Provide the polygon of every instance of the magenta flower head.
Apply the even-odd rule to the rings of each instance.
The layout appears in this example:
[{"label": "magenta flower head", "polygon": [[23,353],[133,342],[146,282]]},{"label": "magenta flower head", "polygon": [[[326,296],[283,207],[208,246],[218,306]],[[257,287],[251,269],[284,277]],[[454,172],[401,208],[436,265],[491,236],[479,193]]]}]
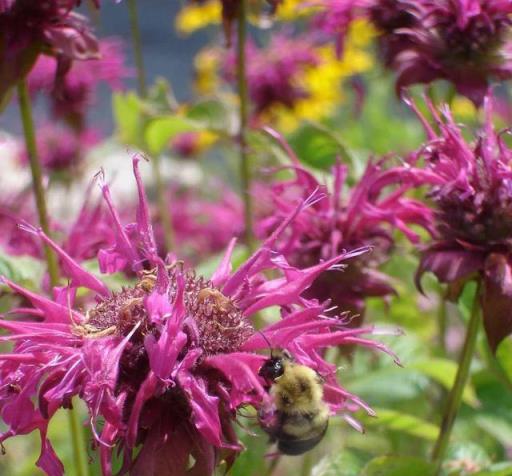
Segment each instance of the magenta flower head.
[{"label": "magenta flower head", "polygon": [[428,228],[431,218],[430,212],[418,202],[405,196],[405,192],[418,180],[404,167],[386,167],[386,159],[369,162],[363,175],[352,189],[345,191],[348,168],[338,162],[333,168],[333,185],[331,189],[319,183],[313,175],[303,168],[291,149],[275,131],[267,129],[286,149],[292,161],[291,171],[295,174],[293,180],[274,182],[270,192],[271,202],[258,223],[257,231],[260,236],[268,236],[281,222],[290,210],[317,188],[325,192],[325,196],[303,212],[289,227],[278,242],[278,249],[292,265],[302,269],[318,262],[331,259],[342,251],[367,247],[371,248],[372,252],[354,256],[343,273],[323,272],[305,292],[304,297],[316,299],[328,305],[333,305],[342,310],[349,310],[360,317],[352,322],[357,325],[364,318],[365,300],[369,297],[385,297],[394,293],[390,278],[378,269],[387,260],[394,245],[393,230],[398,228],[413,242],[417,242],[419,238],[409,225],[414,223]]},{"label": "magenta flower head", "polygon": [[53,56],[58,60],[60,71],[67,71],[72,60],[90,59],[98,56],[98,45],[86,19],[71,10],[81,1],[73,0],[55,0],[43,1],[21,0],[5,0],[0,3],[0,104],[12,86],[29,72],[40,53]]},{"label": "magenta flower head", "polygon": [[397,90],[415,83],[429,83],[437,79],[444,79],[451,82],[459,93],[469,98],[476,106],[480,106],[488,89],[489,81],[493,79],[503,80],[512,77],[512,45],[510,37],[512,2],[500,0],[422,0],[417,2],[409,2],[413,5],[408,11],[418,18],[412,26],[399,29],[394,32],[410,45],[396,56],[393,66],[398,73]]},{"label": "magenta flower head", "polygon": [[396,34],[404,29],[411,29],[415,28],[420,20],[416,6],[418,2],[411,0],[370,0],[366,6],[366,15],[376,29],[378,34],[377,40],[379,49],[384,63],[387,67],[392,67],[395,59],[397,55],[411,46],[411,39],[406,35]]},{"label": "magenta flower head", "polygon": [[431,176],[429,181],[432,186],[428,195],[434,206],[435,230],[431,244],[424,249],[417,275],[418,286],[423,272],[432,271],[440,282],[451,284],[455,290],[460,289],[466,281],[475,278],[482,282],[482,305],[485,328],[490,345],[495,350],[502,339],[512,332],[512,318],[510,312],[512,301],[512,175],[511,165],[512,152],[503,139],[503,133],[495,132],[491,120],[491,100],[488,96],[485,101],[486,116],[484,128],[471,144],[465,140],[459,127],[455,123],[448,108],[442,108],[441,115],[428,103],[440,132],[436,134],[424,118],[420,117],[428,133],[429,141],[418,153],[417,159],[424,159]]},{"label": "magenta flower head", "polygon": [[[37,143],[39,156],[43,167],[49,172],[56,173],[60,177],[66,179],[71,177],[63,177],[63,173],[73,174],[74,179],[76,175],[85,153],[94,145],[99,141],[99,134],[94,130],[89,129],[82,132],[76,132],[65,126],[48,123],[42,126],[38,130]],[[21,162],[26,165],[29,161],[26,149],[23,149],[20,158]]]},{"label": "magenta flower head", "polygon": [[[286,228],[320,198],[317,192],[300,204],[250,258],[233,273],[230,268],[230,256],[236,243],[231,241],[224,258],[210,278],[200,277],[170,256],[165,263],[157,255],[146,199],[135,159],[134,170],[139,190],[139,202],[136,222],[123,227],[113,205],[108,186],[101,182],[103,194],[112,214],[112,225],[116,232],[116,244],[99,252],[100,267],[105,271],[112,272],[129,266],[137,276],[136,283],[115,291],[109,290],[103,282],[88,272],[38,229],[25,227],[51,246],[60,256],[63,271],[70,281],[68,287],[55,289],[55,300],[39,296],[4,278],[4,283],[31,302],[35,309],[14,309],[10,314],[29,315],[27,320],[0,319],[0,326],[9,332],[1,340],[13,342],[12,352],[0,354],[0,411],[7,428],[0,439],[39,430],[42,444],[38,466],[51,476],[63,475],[63,469],[47,437],[47,425],[59,407],[70,407],[72,396],[79,396],[88,406],[95,447],[99,448],[103,475],[112,475],[112,453],[114,448],[123,455],[122,472],[137,476],[211,475],[218,460],[224,459],[230,464],[241,449],[232,427],[238,408],[247,405],[272,414],[272,400],[259,373],[268,356],[268,347],[287,350],[297,362],[317,371],[325,379],[323,399],[330,413],[344,413],[362,407],[372,413],[365,403],[342,388],[337,381],[335,367],[323,359],[323,350],[332,345],[360,345],[389,351],[379,343],[364,338],[372,329],[347,329],[342,319],[331,317],[321,304],[300,297],[318,275],[331,268],[334,273],[342,259],[360,256],[367,248],[339,254],[319,264],[300,270],[290,265],[273,247]],[[257,331],[251,319],[257,312],[276,305],[281,311],[281,320]],[[77,287],[86,287],[96,294],[96,302],[85,310],[73,309],[73,303]],[[345,419],[358,426],[347,413]]]},{"label": "magenta flower head", "polygon": [[[300,86],[300,75],[307,69],[320,63],[320,59],[314,50],[314,44],[306,37],[294,37],[283,34],[277,34],[272,36],[269,44],[264,48],[257,48],[252,42],[248,43],[246,50],[248,69],[247,73],[249,93],[256,117],[271,110],[272,106],[280,105],[292,110],[297,100],[307,97],[307,92]],[[225,75],[227,80],[232,82],[236,81],[236,56],[232,54],[227,57],[225,68]]]},{"label": "magenta flower head", "polygon": [[66,120],[75,129],[83,129],[87,110],[95,101],[98,87],[101,83],[105,83],[113,90],[121,89],[125,78],[131,75],[131,71],[125,66],[125,58],[121,41],[114,38],[101,40],[99,44],[98,57],[89,61],[74,62],[72,66],[62,76],[59,66],[59,62],[54,58],[46,56],[41,56],[35,65],[28,78],[28,84],[31,94],[42,93],[49,97],[52,113],[57,118]]}]

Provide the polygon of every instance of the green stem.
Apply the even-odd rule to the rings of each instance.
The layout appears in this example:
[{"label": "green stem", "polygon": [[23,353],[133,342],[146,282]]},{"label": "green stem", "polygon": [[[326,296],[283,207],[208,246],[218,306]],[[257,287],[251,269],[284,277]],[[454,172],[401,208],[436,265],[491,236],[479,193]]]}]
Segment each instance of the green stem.
[{"label": "green stem", "polygon": [[446,343],[447,321],[447,310],[446,303],[445,292],[442,286],[443,285],[439,285],[438,293],[439,299],[439,305],[437,317],[438,317],[438,341],[440,349],[442,353],[443,357],[446,356]]},{"label": "green stem", "polygon": [[142,44],[137,11],[137,0],[128,0],[128,6],[133,50],[137,74],[138,94],[143,99],[147,97],[147,85],[142,50]]},{"label": "green stem", "polygon": [[[45,234],[50,235],[45,193],[42,178],[42,170],[37,149],[35,132],[30,99],[26,82],[25,80],[21,80],[18,84],[18,95],[21,117],[23,125],[26,147],[28,155],[32,177],[32,183],[40,225]],[[73,408],[68,414],[76,472],[77,476],[86,476],[89,474],[83,437],[79,424],[79,416],[76,409]],[[45,244],[44,249],[50,281],[52,287],[58,285],[59,279],[59,275],[58,262],[55,253]]]},{"label": "green stem", "polygon": [[165,191],[165,186],[162,178],[160,166],[160,157],[155,157],[152,159],[153,175],[155,182],[158,204],[160,218],[164,232],[164,239],[167,252],[173,250],[175,245],[174,236],[170,212],[167,202]]},{"label": "green stem", "polygon": [[[165,193],[165,186],[162,176],[160,159],[156,157],[151,160],[152,164],[153,178],[156,190],[158,210],[164,234],[164,239],[167,251],[171,251],[174,247],[174,234],[172,224],[172,220]],[[132,42],[137,74],[137,82],[138,94],[142,99],[146,99],[148,95],[147,84],[142,49],[142,44],[138,16],[136,0],[129,0],[128,4]],[[145,118],[143,118],[141,131],[145,130]],[[141,142],[144,144],[144,137]]]},{"label": "green stem", "polygon": [[245,52],[247,32],[246,15],[246,0],[240,0],[239,4],[237,37],[237,88],[239,99],[239,133],[238,137],[240,150],[240,174],[243,200],[244,204],[245,237],[248,248],[252,252],[255,246],[255,242],[253,232],[252,200],[250,187],[251,183],[251,170],[247,148],[247,139],[248,111],[249,103],[246,70],[246,57]]},{"label": "green stem", "polygon": [[271,460],[267,468],[266,475],[267,476],[273,476],[275,471],[281,460],[281,458],[278,454],[278,456],[275,456],[274,459]]},{"label": "green stem", "polygon": [[[45,192],[43,185],[42,170],[37,150],[35,132],[30,99],[26,82],[25,80],[21,80],[18,84],[18,98],[25,139],[25,142],[29,160],[32,178],[32,184],[40,225],[45,234],[50,235]],[[51,286],[58,284],[59,274],[56,256],[49,246],[45,244],[44,249]]]},{"label": "green stem", "polygon": [[87,453],[85,444],[83,431],[80,422],[80,414],[75,405],[68,412],[68,421],[71,432],[74,461],[73,461],[77,476],[89,476],[89,466],[87,462]]},{"label": "green stem", "polygon": [[461,400],[464,388],[468,379],[471,362],[475,349],[480,320],[480,304],[479,300],[480,288],[480,283],[478,283],[476,288],[469,322],[467,327],[465,339],[462,351],[459,359],[458,368],[454,384],[448,396],[448,400],[445,408],[438,437],[433,450],[432,457],[436,465],[436,476],[440,474],[441,466],[449,444],[450,437],[459,408],[461,404]]},{"label": "green stem", "polygon": [[302,464],[301,473],[300,471],[301,476],[310,476],[312,469],[314,461],[314,459],[311,451],[309,451],[304,454]]}]

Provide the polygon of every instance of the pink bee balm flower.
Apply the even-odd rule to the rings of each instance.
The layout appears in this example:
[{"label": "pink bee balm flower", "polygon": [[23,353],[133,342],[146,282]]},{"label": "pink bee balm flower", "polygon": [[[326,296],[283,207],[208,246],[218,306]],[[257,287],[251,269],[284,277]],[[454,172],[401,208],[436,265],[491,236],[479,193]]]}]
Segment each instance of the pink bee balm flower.
[{"label": "pink bee balm flower", "polygon": [[494,130],[491,117],[491,100],[488,96],[484,104],[486,111],[485,125],[472,142],[467,142],[447,107],[441,108],[441,116],[428,101],[429,108],[435,119],[439,132],[435,132],[413,105],[426,129],[429,141],[418,153],[416,159],[424,159],[429,172],[431,189],[428,195],[433,203],[435,229],[432,242],[424,248],[417,276],[418,285],[424,272],[429,271],[435,274],[439,281],[452,284],[458,290],[467,280],[476,278],[482,281],[482,295],[481,300],[485,328],[490,345],[495,350],[500,342],[512,332],[512,318],[510,312],[512,301],[512,174],[511,166],[512,152],[503,139],[503,134]]},{"label": "pink bee balm flower", "polygon": [[512,45],[510,41],[510,32],[512,5],[510,1],[496,0],[333,0],[324,2],[324,11],[318,15],[316,26],[325,33],[336,36],[338,52],[342,51],[343,41],[352,21],[357,18],[365,18],[373,24],[379,34],[378,41],[384,64],[398,73],[396,87],[399,94],[403,88],[413,84],[426,83],[441,79],[451,82],[459,93],[469,98],[475,105],[480,106],[487,91],[489,82],[494,79],[502,80],[512,77]]},{"label": "pink bee balm flower", "polygon": [[415,83],[429,83],[437,79],[444,79],[450,81],[459,93],[469,98],[475,105],[480,106],[488,89],[489,81],[493,79],[503,80],[512,77],[512,44],[510,40],[512,5],[510,1],[496,0],[473,0],[463,1],[445,0],[440,1],[424,0],[414,3],[410,10],[418,17],[413,26],[397,30],[396,34],[410,45],[397,55],[393,66],[398,73],[397,90]]},{"label": "pink bee balm flower", "polygon": [[372,248],[372,252],[358,255],[351,260],[346,270],[342,273],[323,272],[303,294],[308,299],[314,298],[328,305],[333,305],[342,310],[349,310],[360,316],[353,324],[359,324],[364,316],[366,297],[386,297],[394,293],[390,278],[378,269],[387,260],[394,245],[393,230],[399,228],[412,242],[418,242],[418,235],[408,226],[415,223],[428,228],[432,214],[416,200],[406,197],[405,193],[418,180],[404,167],[385,168],[386,159],[369,162],[362,177],[351,189],[345,191],[348,168],[338,162],[332,169],[334,179],[332,189],[323,185],[301,165],[294,153],[282,137],[273,130],[267,129],[283,146],[292,160],[291,171],[295,174],[291,180],[273,182],[270,192],[271,202],[258,223],[257,231],[260,236],[268,236],[279,224],[290,210],[316,189],[324,190],[325,196],[299,215],[282,235],[277,247],[291,265],[302,269],[320,261],[331,259],[344,250],[357,249],[366,246]]},{"label": "pink bee balm flower", "polygon": [[[137,275],[137,283],[116,291],[109,290],[103,282],[83,268],[38,229],[29,230],[51,246],[60,255],[63,271],[70,280],[69,288],[56,290],[56,300],[39,296],[5,279],[6,284],[33,303],[34,309],[12,310],[18,314],[29,314],[30,320],[0,320],[0,326],[9,332],[3,339],[13,343],[12,352],[0,354],[0,411],[7,428],[0,439],[39,430],[42,444],[38,466],[51,476],[63,475],[63,469],[47,437],[47,425],[59,407],[70,407],[72,396],[79,396],[88,406],[91,424],[104,475],[112,475],[111,454],[116,447],[124,457],[122,472],[137,476],[211,475],[221,457],[230,464],[241,449],[232,427],[237,409],[246,404],[259,409],[272,403],[258,372],[268,357],[257,352],[271,347],[287,349],[297,362],[316,370],[325,380],[325,401],[332,413],[345,412],[361,407],[372,413],[365,403],[342,388],[337,381],[335,367],[323,359],[323,349],[332,345],[355,344],[388,351],[383,345],[362,337],[373,329],[346,329],[341,319],[326,316],[323,306],[300,297],[318,275],[329,269],[336,270],[341,260],[363,254],[366,248],[344,253],[306,269],[296,269],[274,250],[275,242],[300,213],[320,197],[316,194],[298,206],[252,256],[233,273],[230,268],[230,258],[235,242],[231,243],[217,270],[209,279],[184,270],[179,263],[170,259],[165,263],[157,256],[145,195],[135,159],[134,170],[139,190],[139,203],[136,222],[123,227],[112,203],[108,186],[102,183],[102,191],[112,214],[112,225],[116,232],[116,245],[100,251],[99,258],[103,270],[114,271],[129,265]],[[257,332],[251,320],[256,312],[277,305],[283,317],[277,322]],[[86,310],[73,309],[75,289],[85,287],[96,293],[96,303]],[[272,278],[266,278],[265,270],[272,270]]]},{"label": "pink bee balm flower", "polygon": [[73,7],[81,2],[76,0],[53,0],[43,1],[21,0],[11,0],[0,2],[0,103],[12,86],[29,72],[40,53],[48,54],[56,57],[63,71],[69,67],[70,61],[88,59],[96,57],[98,53],[98,46],[87,21],[83,16],[72,12]]},{"label": "pink bee balm flower", "polygon": [[122,89],[123,85],[123,79],[131,75],[131,71],[125,66],[125,59],[121,42],[114,38],[99,41],[99,50],[97,58],[89,61],[75,62],[62,76],[58,62],[55,58],[44,56],[40,57],[28,77],[29,90],[34,94],[42,92],[49,96],[52,111],[55,117],[67,120],[69,124],[78,129],[83,129],[88,107],[95,102],[98,87],[100,83],[105,83],[114,90]]}]

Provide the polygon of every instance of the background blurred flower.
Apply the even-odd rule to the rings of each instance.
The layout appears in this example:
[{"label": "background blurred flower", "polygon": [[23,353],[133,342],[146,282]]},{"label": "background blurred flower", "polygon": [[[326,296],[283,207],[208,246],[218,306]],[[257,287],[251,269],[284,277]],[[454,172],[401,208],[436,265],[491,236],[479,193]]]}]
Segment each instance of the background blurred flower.
[{"label": "background blurred flower", "polygon": [[0,4],[0,105],[11,87],[29,72],[40,53],[54,56],[59,66],[59,71],[62,75],[68,70],[72,60],[79,60],[90,59],[98,56],[98,44],[85,17],[72,12],[73,7],[81,2],[76,0],[52,0],[41,2],[35,2],[28,0],[14,0]]},{"label": "background blurred flower", "polygon": [[199,156],[203,152],[211,147],[218,139],[217,135],[208,131],[193,131],[179,134],[171,140],[171,150],[181,158],[191,158]]},{"label": "background blurred flower", "polygon": [[[361,21],[352,23],[346,40],[344,57],[340,60],[328,45],[318,41],[313,35],[292,36],[287,33],[275,34],[264,48],[257,48],[250,42],[247,49],[248,61],[248,81],[250,98],[254,106],[253,119],[254,124],[272,123],[280,130],[289,131],[295,129],[302,120],[318,121],[333,115],[344,99],[343,84],[344,80],[369,70],[373,63],[372,57],[366,49],[373,36],[373,32],[368,23]],[[236,63],[234,54],[228,54],[223,64],[223,74],[229,82],[234,83],[236,76]]]},{"label": "background blurred flower", "polygon": [[99,57],[90,61],[74,63],[64,77],[60,77],[58,61],[51,57],[41,56],[35,65],[28,78],[28,83],[30,91],[33,95],[42,93],[49,98],[52,112],[55,117],[64,120],[74,128],[80,130],[85,127],[86,116],[88,108],[94,104],[99,84],[105,83],[114,90],[120,90],[123,86],[123,80],[131,75],[131,70],[126,67],[122,43],[117,39],[111,38],[102,40],[99,44]]},{"label": "background blurred flower", "polygon": [[[313,43],[306,37],[293,37],[283,34],[275,34],[271,39],[268,45],[264,48],[257,48],[254,43],[250,42],[246,46],[247,64],[247,76],[250,98],[254,107],[254,113],[256,117],[271,110],[273,106],[279,105],[292,109],[299,98],[307,97],[308,93],[301,84],[301,77],[305,71],[318,65],[319,59],[315,52]],[[235,54],[229,54],[224,65],[224,73],[228,81],[236,82],[236,58]]]},{"label": "background blurred flower", "polygon": [[[63,125],[57,125],[53,123],[48,123],[38,128],[37,143],[39,158],[46,172],[55,173],[62,173],[58,176],[63,179],[74,179],[78,173],[80,164],[84,157],[87,151],[99,141],[99,132],[90,129],[79,132],[77,132]],[[27,152],[24,147],[19,157],[22,164],[27,165],[29,161]]]},{"label": "background blurred flower", "polygon": [[446,107],[441,109],[442,117],[429,102],[430,111],[435,118],[439,133],[434,132],[425,119],[420,115],[430,140],[418,152],[416,160],[423,159],[431,175],[429,182],[431,186],[428,196],[433,202],[436,229],[431,243],[424,249],[417,275],[418,284],[424,272],[431,271],[441,282],[451,284],[455,290],[460,290],[466,281],[475,277],[483,282],[482,306],[485,328],[490,345],[494,351],[502,339],[512,332],[512,319],[509,311],[512,304],[512,172],[510,168],[512,153],[501,135],[493,129],[491,113],[491,99],[487,97],[485,126],[472,143],[468,143]]},{"label": "background blurred flower", "polygon": [[[181,257],[188,258],[187,262],[197,264],[215,254],[222,252],[233,237],[240,237],[243,232],[243,206],[239,197],[224,184],[212,182],[207,186],[188,188],[180,188],[171,184],[167,192],[170,217],[171,215],[175,241]],[[157,212],[155,217],[155,233],[160,255],[165,257],[165,251],[163,233]]]},{"label": "background blurred flower", "polygon": [[[48,424],[58,408],[70,406],[72,396],[79,395],[88,406],[94,436],[99,448],[104,476],[112,475],[112,451],[116,445],[124,455],[123,470],[137,476],[198,474],[205,476],[212,474],[217,463],[225,458],[228,468],[241,448],[232,427],[238,409],[246,404],[259,408],[271,402],[258,373],[267,356],[255,352],[270,346],[287,349],[300,363],[315,369],[325,380],[325,400],[332,413],[363,408],[374,414],[365,403],[342,388],[337,381],[335,368],[321,357],[321,350],[332,345],[356,344],[389,352],[385,347],[361,336],[371,333],[371,329],[345,329],[342,320],[324,315],[323,307],[299,297],[318,274],[347,258],[364,253],[366,249],[341,254],[325,262],[303,270],[294,269],[272,251],[273,243],[302,210],[319,198],[314,196],[297,207],[274,233],[236,272],[231,273],[229,261],[235,242],[231,243],[225,256],[210,280],[184,270],[175,260],[165,264],[157,255],[145,196],[135,160],[134,169],[140,192],[136,223],[123,227],[112,204],[107,184],[101,186],[112,215],[112,224],[117,233],[115,246],[100,253],[100,265],[110,273],[128,264],[137,273],[138,283],[114,293],[97,278],[83,269],[38,229],[25,227],[54,248],[63,263],[63,271],[71,281],[68,288],[58,290],[55,301],[37,295],[5,279],[5,283],[32,303],[34,310],[16,309],[11,313],[31,316],[30,320],[0,320],[14,346],[12,352],[0,356],[0,407],[7,430],[0,435],[0,442],[10,437],[38,430],[41,436],[41,453],[37,465],[50,476],[63,475],[63,468],[47,437]],[[282,315],[280,321],[256,333],[251,320],[257,311],[279,305]],[[77,287],[85,287],[96,293],[96,303],[84,313],[71,308]],[[273,279],[264,278],[263,270],[273,270]],[[97,424],[100,418],[102,422],[101,433]]]}]

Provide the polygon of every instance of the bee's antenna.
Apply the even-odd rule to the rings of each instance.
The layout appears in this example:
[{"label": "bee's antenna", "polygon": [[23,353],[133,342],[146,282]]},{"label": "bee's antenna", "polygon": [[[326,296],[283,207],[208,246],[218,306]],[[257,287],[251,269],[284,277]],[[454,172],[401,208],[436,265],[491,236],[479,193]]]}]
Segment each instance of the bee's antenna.
[{"label": "bee's antenna", "polygon": [[266,336],[262,331],[258,330],[255,331],[258,332],[260,334],[267,344],[270,350],[270,355],[272,359],[274,357],[273,352],[273,348],[270,342]]}]

